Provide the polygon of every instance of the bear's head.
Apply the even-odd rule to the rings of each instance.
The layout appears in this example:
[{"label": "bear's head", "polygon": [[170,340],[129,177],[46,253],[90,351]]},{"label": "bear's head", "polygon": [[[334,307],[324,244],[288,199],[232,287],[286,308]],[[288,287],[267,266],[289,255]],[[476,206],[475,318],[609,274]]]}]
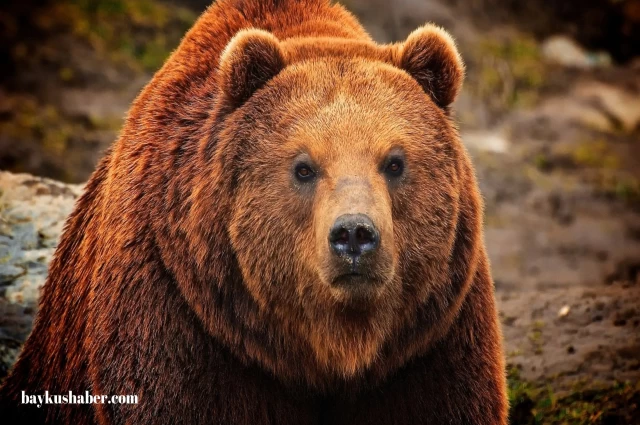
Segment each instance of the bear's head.
[{"label": "bear's head", "polygon": [[413,32],[404,43],[380,46],[369,42],[326,38],[279,40],[269,32],[253,29],[241,31],[230,42],[221,56],[217,81],[219,89],[211,135],[200,143],[207,171],[200,174],[189,219],[197,267],[207,273],[214,295],[183,281],[182,290],[212,333],[226,341],[242,357],[265,365],[277,374],[316,383],[326,376],[348,378],[360,374],[391,357],[400,364],[436,335],[454,313],[469,283],[478,249],[474,236],[479,230],[479,206],[467,158],[448,110],[463,82],[463,64],[450,35],[430,24]]}]

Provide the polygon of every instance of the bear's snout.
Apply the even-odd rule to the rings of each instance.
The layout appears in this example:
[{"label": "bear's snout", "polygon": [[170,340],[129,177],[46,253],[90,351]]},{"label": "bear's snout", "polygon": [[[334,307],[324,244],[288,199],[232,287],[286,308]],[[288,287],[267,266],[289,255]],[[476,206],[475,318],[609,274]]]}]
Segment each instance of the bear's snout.
[{"label": "bear's snout", "polygon": [[362,213],[346,213],[338,216],[330,227],[328,234],[328,256],[332,277],[330,281],[332,286],[354,290],[359,287],[366,288],[378,288],[387,280],[384,276],[388,273],[386,256],[383,252],[381,232],[368,214]]},{"label": "bear's snout", "polygon": [[353,264],[353,272],[357,274],[357,266],[359,258],[373,253],[377,249],[380,242],[380,233],[369,217],[363,214],[342,214],[335,222],[329,232],[329,244],[334,254],[340,257],[349,256],[349,262]]},{"label": "bear's snout", "polygon": [[354,294],[361,293],[373,298],[380,296],[393,277],[395,271],[391,208],[387,188],[384,180],[378,178],[376,169],[368,162],[364,161],[356,167],[351,162],[349,169],[336,167],[326,172],[334,178],[317,193],[321,208],[317,210],[318,224],[316,238],[321,280],[333,288],[333,295],[344,301],[352,301]]},{"label": "bear's snout", "polygon": [[372,221],[367,215],[361,214],[344,214],[337,218],[330,230],[329,235],[329,242],[331,249],[335,255],[342,257],[347,256],[352,266],[352,273],[357,274],[359,261],[360,257],[371,254],[377,250],[380,240],[380,233]]}]

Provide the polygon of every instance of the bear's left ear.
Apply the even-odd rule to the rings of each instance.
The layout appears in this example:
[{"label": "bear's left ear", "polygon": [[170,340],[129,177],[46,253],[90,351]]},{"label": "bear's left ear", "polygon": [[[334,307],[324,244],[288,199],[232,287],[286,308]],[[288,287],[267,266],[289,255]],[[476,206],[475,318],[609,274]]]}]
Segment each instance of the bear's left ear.
[{"label": "bear's left ear", "polygon": [[242,105],[251,95],[282,70],[285,66],[285,58],[278,39],[272,34],[266,31],[257,29],[246,29],[238,32],[230,41],[221,55],[219,66],[219,82],[222,93],[230,103],[230,107],[234,109]]},{"label": "bear's left ear", "polygon": [[432,24],[428,24],[413,31],[400,47],[400,53],[398,57],[398,66],[410,74],[422,87],[438,106],[445,108],[453,102],[461,89],[464,78],[464,64],[453,39],[446,31]]}]

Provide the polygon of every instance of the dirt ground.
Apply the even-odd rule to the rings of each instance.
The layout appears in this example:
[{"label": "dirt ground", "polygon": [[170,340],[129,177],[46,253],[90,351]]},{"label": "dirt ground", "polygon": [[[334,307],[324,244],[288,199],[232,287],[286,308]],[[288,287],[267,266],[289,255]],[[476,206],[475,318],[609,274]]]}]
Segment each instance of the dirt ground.
[{"label": "dirt ground", "polygon": [[[572,111],[576,89],[572,88],[566,93],[544,100],[533,110],[508,116],[497,134],[486,134],[470,147],[474,155],[477,171],[486,201],[486,223],[485,232],[503,326],[508,365],[524,380],[539,386],[550,386],[556,395],[568,395],[578,388],[603,386],[610,389],[623,382],[640,391],[640,217],[638,210],[636,187],[627,188],[622,181],[637,182],[639,166],[637,126],[632,134],[604,131],[580,120],[585,117]],[[616,412],[627,407],[636,412],[605,423],[640,423],[637,400],[612,408]],[[481,150],[480,145],[489,141],[507,148],[500,152]],[[606,89],[625,91],[624,85],[609,82]],[[547,115],[547,105],[559,102]],[[637,100],[633,107],[640,111],[640,104]],[[602,423],[595,420],[577,423]]]},{"label": "dirt ground", "polygon": [[[485,202],[485,237],[492,265],[505,340],[513,424],[555,423],[582,424],[640,424],[640,62],[632,60],[603,67],[585,68],[548,64],[542,54],[542,40],[508,25],[482,31],[444,3],[403,0],[388,14],[372,14],[369,2],[352,0],[345,3],[362,18],[372,35],[382,41],[401,37],[425,21],[439,22],[455,33],[468,66],[467,85],[455,108],[462,135],[473,158]],[[59,85],[60,71],[46,73],[40,64],[29,69],[38,83],[0,84],[0,151],[3,167],[75,182],[85,181],[101,151],[114,139],[129,102],[151,74],[148,69],[123,68],[109,59],[97,59],[91,48],[88,55],[74,55],[76,80]],[[63,207],[54,227],[27,211],[32,191],[8,194],[9,177],[0,181],[5,205],[22,205],[17,209],[5,206],[2,219],[9,225],[0,229],[0,249],[20,245],[15,237],[17,224],[33,220],[36,234],[48,229],[53,236],[37,239],[33,256],[39,260],[14,259],[0,265],[16,267],[26,272],[4,278],[0,269],[0,354],[11,361],[30,328],[38,286],[42,283],[57,231],[69,207]],[[30,188],[54,199],[66,199],[65,206],[75,198],[75,190],[51,189],[51,184],[32,183]],[[69,133],[60,148],[43,136],[51,126]],[[20,118],[28,121],[28,138],[21,135]],[[48,87],[44,96],[34,93],[34,88]],[[66,39],[77,50],[88,46]],[[108,79],[91,79],[103,70]],[[27,111],[16,117],[16,108]],[[54,111],[47,115],[43,105]]]}]

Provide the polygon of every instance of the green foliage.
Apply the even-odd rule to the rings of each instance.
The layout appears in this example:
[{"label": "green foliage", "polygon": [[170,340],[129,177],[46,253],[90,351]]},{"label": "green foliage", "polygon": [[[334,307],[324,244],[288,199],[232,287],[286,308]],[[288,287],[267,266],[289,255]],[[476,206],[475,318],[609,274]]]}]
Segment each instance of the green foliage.
[{"label": "green foliage", "polygon": [[534,353],[538,355],[543,353],[543,348],[544,343],[543,338],[543,334],[544,322],[540,321],[536,321],[533,325],[531,331],[528,336],[530,341],[534,347]]},{"label": "green foliage", "polygon": [[537,425],[541,424],[558,425],[602,425],[606,424],[617,425],[630,424],[634,420],[640,419],[640,384],[633,385],[629,383],[617,384],[607,387],[578,387],[570,393],[561,396],[555,393],[550,386],[536,386],[521,379],[518,369],[510,367],[507,374],[510,409],[510,425]]},{"label": "green foliage", "polygon": [[0,132],[7,136],[18,140],[25,139],[36,139],[40,140],[45,150],[54,154],[62,154],[66,149],[71,136],[78,130],[76,125],[60,118],[57,110],[52,105],[39,105],[35,99],[27,97],[13,97],[8,99],[11,104],[12,112],[14,119],[0,122]]},{"label": "green foliage", "polygon": [[630,204],[636,205],[640,204],[640,180],[630,176],[620,178],[615,182],[614,191],[616,197]]},{"label": "green foliage", "polygon": [[498,109],[505,109],[533,105],[537,100],[537,92],[544,83],[545,71],[537,42],[529,36],[520,34],[504,39],[487,38],[479,42],[475,52],[475,62],[479,69],[475,72],[470,74],[470,85],[477,94]]},{"label": "green foliage", "polygon": [[612,152],[608,144],[605,140],[597,140],[580,144],[573,152],[573,161],[578,165],[597,168],[616,169],[620,167],[620,161],[616,154]]},{"label": "green foliage", "polygon": [[[195,21],[196,16],[186,8],[178,8],[152,0],[61,0],[50,6],[38,10],[32,18],[36,27],[44,31],[60,30],[69,32],[76,37],[86,41],[95,52],[114,62],[123,64],[140,71],[156,71],[175,47],[183,35]],[[60,73],[61,80],[66,81],[73,77],[73,70],[63,69]]]},{"label": "green foliage", "polygon": [[533,163],[537,169],[543,171],[547,171],[551,168],[551,164],[547,156],[542,153],[538,153],[533,159]]},{"label": "green foliage", "polygon": [[613,148],[610,141],[602,140],[594,140],[581,143],[570,153],[573,163],[578,167],[582,167],[590,170],[589,180],[593,183],[597,191],[605,195],[609,195],[626,203],[634,205],[640,205],[640,180],[637,176],[626,169],[623,165],[623,159]]}]

